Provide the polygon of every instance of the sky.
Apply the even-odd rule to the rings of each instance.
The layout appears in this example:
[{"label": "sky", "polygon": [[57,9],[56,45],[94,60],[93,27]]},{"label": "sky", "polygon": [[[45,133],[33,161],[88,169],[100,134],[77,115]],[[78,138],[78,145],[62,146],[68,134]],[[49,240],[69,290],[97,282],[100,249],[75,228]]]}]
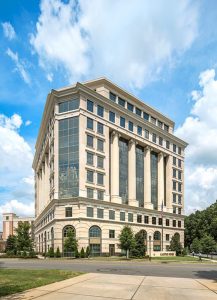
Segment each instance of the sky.
[{"label": "sky", "polygon": [[2,212],[14,212],[21,216],[34,215],[34,174],[31,167],[34,153],[34,147],[47,95],[51,89],[59,88],[79,81],[90,80],[98,77],[105,76],[171,118],[176,123],[175,134],[190,144],[186,149],[185,168],[185,214],[207,207],[217,199],[217,80],[216,72],[217,66],[217,4],[215,0],[183,1],[163,0],[154,1],[142,0],[70,0],[44,0],[40,1],[26,0],[8,0],[0,2],[0,179],[0,225]]}]

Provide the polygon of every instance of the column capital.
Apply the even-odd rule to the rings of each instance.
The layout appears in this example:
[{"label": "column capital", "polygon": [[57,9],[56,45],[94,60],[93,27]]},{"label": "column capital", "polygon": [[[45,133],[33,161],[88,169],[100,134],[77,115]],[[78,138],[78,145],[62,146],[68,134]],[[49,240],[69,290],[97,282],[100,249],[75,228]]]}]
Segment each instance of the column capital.
[{"label": "column capital", "polygon": [[132,138],[128,141],[129,145],[136,144],[134,145],[138,144],[133,138]]},{"label": "column capital", "polygon": [[111,134],[113,138],[115,136],[121,137],[121,134],[117,131],[113,130]]},{"label": "column capital", "polygon": [[144,148],[145,152],[144,150],[145,153],[150,152],[154,149],[149,146],[147,146]]}]

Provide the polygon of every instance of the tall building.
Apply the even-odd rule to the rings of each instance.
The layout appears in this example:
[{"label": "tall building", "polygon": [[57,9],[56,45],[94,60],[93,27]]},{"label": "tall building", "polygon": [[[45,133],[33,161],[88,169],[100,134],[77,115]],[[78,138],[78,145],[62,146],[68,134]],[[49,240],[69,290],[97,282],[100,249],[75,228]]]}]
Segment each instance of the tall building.
[{"label": "tall building", "polygon": [[32,217],[20,217],[13,213],[3,213],[3,231],[2,238],[5,242],[6,241],[9,235],[16,235],[16,230],[15,230],[18,226],[19,222],[28,222],[30,225],[30,232],[33,239],[34,237],[34,226],[33,228],[34,218]]},{"label": "tall building", "polygon": [[184,242],[184,151],[187,144],[174,135],[174,122],[137,98],[105,78],[90,81],[51,91],[48,95],[37,140],[33,167],[35,171],[35,209],[36,213],[35,228],[36,246],[38,252],[45,252],[51,247],[63,249],[64,240],[67,236],[67,231],[71,228],[75,233],[80,248],[90,246],[92,255],[107,254],[113,255],[122,252],[118,247],[118,237],[124,225],[130,225],[135,233],[143,229],[148,255],[168,250],[171,238],[176,232],[180,237],[180,242]]}]

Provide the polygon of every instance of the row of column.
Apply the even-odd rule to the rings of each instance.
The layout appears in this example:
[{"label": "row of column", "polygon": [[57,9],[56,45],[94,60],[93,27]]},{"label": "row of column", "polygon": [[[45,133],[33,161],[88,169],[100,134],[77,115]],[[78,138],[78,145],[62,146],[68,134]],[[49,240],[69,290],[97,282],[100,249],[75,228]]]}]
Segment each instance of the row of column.
[{"label": "row of column", "polygon": [[[119,166],[119,148],[119,139],[120,135],[116,132],[113,131],[111,141],[111,201],[122,204],[122,200],[119,196]],[[136,143],[134,140],[130,140],[128,146],[128,194],[128,201],[129,205],[134,206],[138,206],[138,202],[136,198]],[[153,209],[153,205],[151,201],[151,148],[147,146],[144,152],[144,207],[149,209]],[[158,206],[159,211],[161,208],[162,201],[164,201],[164,190],[165,186],[164,181],[164,157],[163,153],[159,153],[158,156]]]},{"label": "row of column", "polygon": [[41,169],[37,174],[37,197],[36,202],[37,200],[37,210],[36,214],[38,215],[47,203],[49,200],[50,187],[49,176],[50,172],[49,171],[49,161],[47,153],[45,156],[45,160],[42,164]]}]

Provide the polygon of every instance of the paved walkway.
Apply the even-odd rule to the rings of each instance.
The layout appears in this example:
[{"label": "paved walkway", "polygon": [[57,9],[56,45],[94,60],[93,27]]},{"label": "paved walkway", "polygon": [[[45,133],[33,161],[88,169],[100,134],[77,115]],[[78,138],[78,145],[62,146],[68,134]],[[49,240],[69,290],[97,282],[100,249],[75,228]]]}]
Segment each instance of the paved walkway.
[{"label": "paved walkway", "polygon": [[93,300],[110,300],[114,299],[125,300],[131,299],[140,300],[148,299],[149,300],[181,300],[185,299],[190,300],[217,300],[217,280],[179,278],[161,277],[143,276],[121,275],[104,274],[94,273],[90,273],[70,279],[33,289],[26,292],[6,297],[3,299],[18,300],[36,299],[43,300]]}]

